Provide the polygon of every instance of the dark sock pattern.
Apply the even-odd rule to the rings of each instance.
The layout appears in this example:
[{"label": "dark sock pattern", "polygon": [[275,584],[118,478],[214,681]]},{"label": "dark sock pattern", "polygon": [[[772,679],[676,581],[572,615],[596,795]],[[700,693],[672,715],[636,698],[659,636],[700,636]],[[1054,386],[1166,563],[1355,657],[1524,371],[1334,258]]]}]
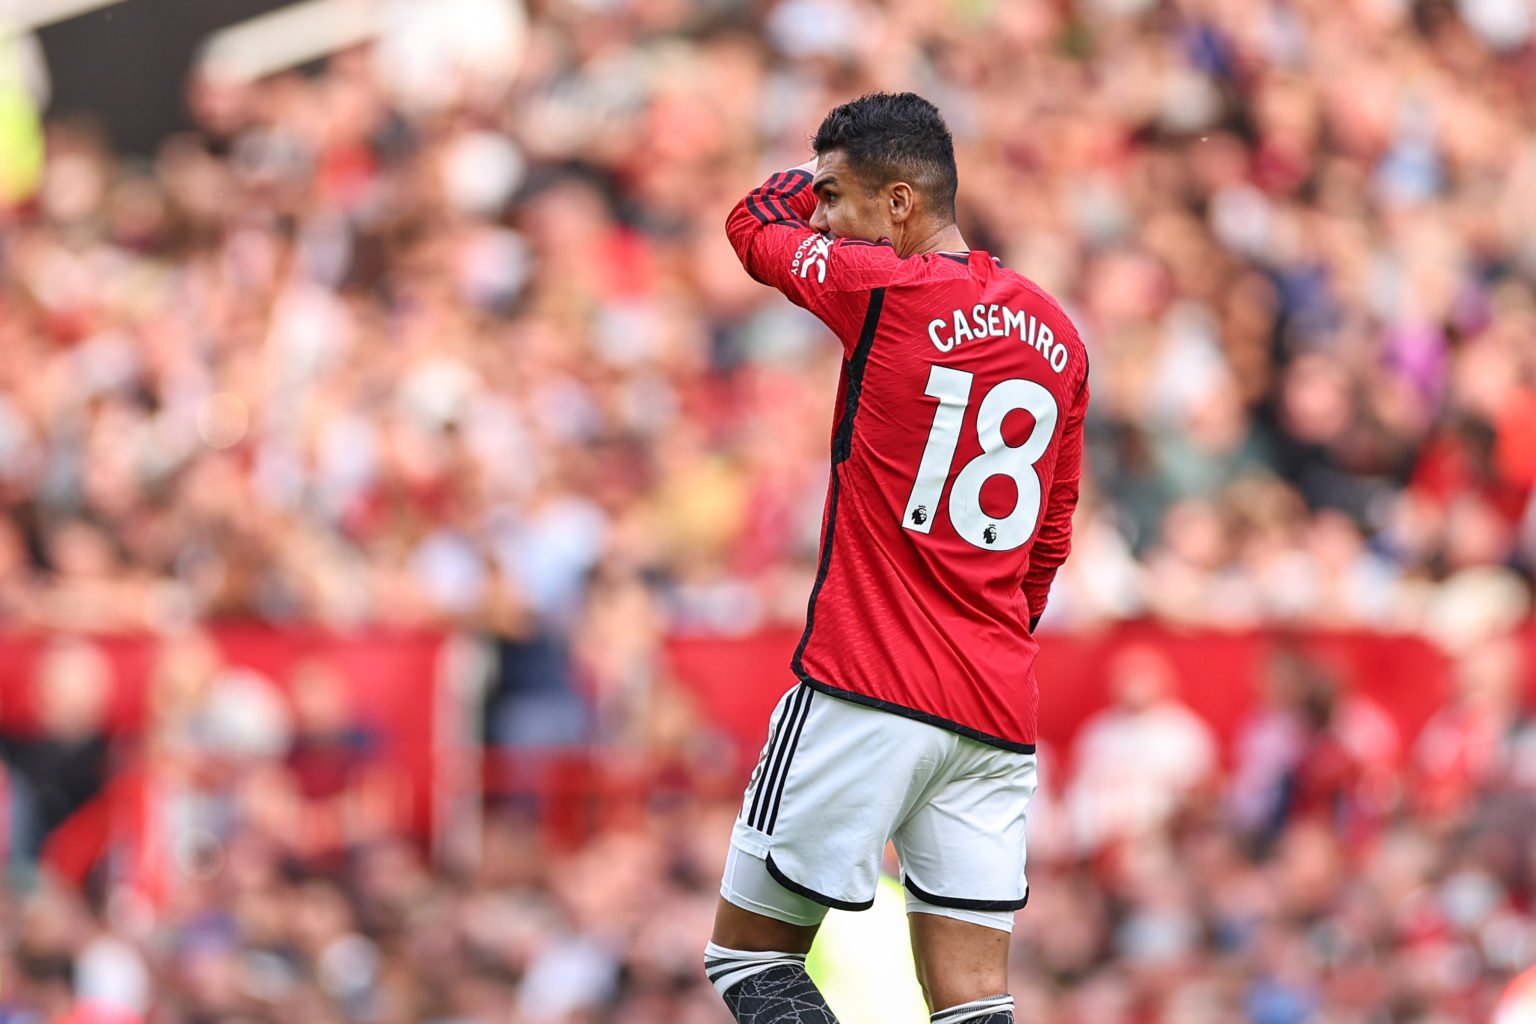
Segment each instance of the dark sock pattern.
[{"label": "dark sock pattern", "polygon": [[739,1024],[838,1024],[827,1003],[802,965],[777,964],[736,984],[724,994],[724,1000]]}]

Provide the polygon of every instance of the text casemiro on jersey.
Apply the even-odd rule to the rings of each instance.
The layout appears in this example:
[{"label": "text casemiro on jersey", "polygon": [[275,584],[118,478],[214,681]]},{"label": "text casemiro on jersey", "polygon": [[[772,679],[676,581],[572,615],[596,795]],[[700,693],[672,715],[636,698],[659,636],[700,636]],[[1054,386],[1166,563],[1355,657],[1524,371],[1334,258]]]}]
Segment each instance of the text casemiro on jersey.
[{"label": "text casemiro on jersey", "polygon": [[1053,371],[1059,373],[1067,366],[1068,349],[1056,340],[1052,328],[1026,312],[1003,305],[977,303],[969,309],[956,308],[950,316],[931,319],[928,328],[929,338],[939,351],[947,353],[964,342],[1010,337],[1034,348],[1043,355]]}]

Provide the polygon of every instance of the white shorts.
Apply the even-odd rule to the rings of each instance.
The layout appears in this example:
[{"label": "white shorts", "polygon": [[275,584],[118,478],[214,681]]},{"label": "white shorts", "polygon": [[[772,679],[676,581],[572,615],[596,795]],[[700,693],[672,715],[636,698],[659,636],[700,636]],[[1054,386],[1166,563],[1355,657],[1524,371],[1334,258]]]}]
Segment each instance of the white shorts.
[{"label": "white shorts", "polygon": [[[1027,902],[1025,835],[1026,810],[1037,785],[1037,756],[1005,750],[893,712],[865,707],[798,685],[783,696],[772,716],[768,741],[752,775],[735,825],[722,896],[745,909],[796,924],[815,924],[828,907],[858,911],[872,906],[886,843],[894,840],[911,911],[939,913],[1009,930],[1013,913]],[[754,875],[765,869],[778,887],[762,886]]]}]

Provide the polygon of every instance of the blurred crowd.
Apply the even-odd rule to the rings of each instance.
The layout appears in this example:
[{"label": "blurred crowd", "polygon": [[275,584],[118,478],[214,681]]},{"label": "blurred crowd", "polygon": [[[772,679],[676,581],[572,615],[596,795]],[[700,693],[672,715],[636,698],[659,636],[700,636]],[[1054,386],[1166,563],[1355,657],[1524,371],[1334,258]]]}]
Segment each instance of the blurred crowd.
[{"label": "blurred crowd", "polygon": [[[175,634],[217,619],[451,626],[498,638],[488,736],[509,744],[654,738],[689,726],[669,710],[657,651],[666,633],[733,633],[802,622],[815,562],[839,351],[818,323],[743,275],[720,231],[726,209],[771,171],[799,163],[825,110],[864,90],[915,88],[940,104],[955,131],[964,236],[1059,296],[1086,337],[1094,368],[1084,500],[1045,628],[1074,630],[1141,616],[1190,625],[1352,626],[1432,632],[1458,650],[1458,696],[1413,737],[1303,659],[1276,656],[1263,704],[1226,757],[1148,651],[1117,667],[1116,699],[1047,774],[1031,830],[1032,903],[1020,916],[1013,985],[1023,1019],[1079,1024],[1460,1022],[1485,1019],[1497,984],[1536,956],[1536,740],[1519,686],[1531,671],[1505,643],[1455,647],[1468,620],[1507,626],[1527,613],[1536,551],[1536,24],[1521,0],[697,0],[446,0],[394,7],[378,40],[307,71],[250,79],[216,61],[198,68],[187,91],[196,127],[145,159],[114,154],[102,126],[69,116],[48,124],[48,160],[35,195],[0,214],[0,626]],[[531,824],[526,803],[491,809],[472,855],[444,871],[399,837],[366,738],[352,735],[320,679],[316,734],[262,733],[260,696],[215,713],[189,682],[161,732],[181,811],[207,826],[151,912],[97,873],[79,890],[47,879],[0,890],[0,1023],[137,1021],[155,996],[155,1024],[315,1021],[702,1024],[723,1019],[697,968],[733,807],[685,797],[647,805],[571,851]],[[69,781],[49,796],[77,809],[110,775],[95,655],[69,646],[47,662],[42,738],[6,739],[8,810],[36,779]],[[34,862],[58,813],[38,803],[5,852]],[[172,643],[167,679],[212,679],[207,647]]]},{"label": "blurred crowd", "polygon": [[[216,646],[194,636],[158,653],[145,732],[138,742],[104,735],[102,652],[75,639],[55,642],[37,665],[43,727],[19,752],[10,740],[4,794],[11,823],[61,807],[137,778],[112,854],[90,871],[55,837],[42,844],[49,869],[20,884],[29,851],[11,849],[12,884],[0,888],[0,1023],[25,1024],[723,1024],[729,1018],[701,972],[700,949],[712,917],[735,800],[653,774],[642,786],[611,763],[576,779],[529,775],[461,822],[452,850],[433,859],[390,812],[390,775],[324,665],[304,665],[291,685],[291,713],[270,682],[224,663]],[[1180,701],[1173,665],[1156,646],[1128,645],[1109,664],[1113,698],[1064,749],[1042,748],[1042,786],[1030,808],[1029,903],[1017,918],[1010,979],[1021,1021],[1060,1024],[1446,1024],[1490,1020],[1501,990],[1536,959],[1536,717],[1520,701],[1530,648],[1508,638],[1470,648],[1456,660],[1454,691],[1416,738],[1305,649],[1278,642],[1262,667],[1253,708],[1225,741]],[[846,1024],[919,1024],[865,1014],[849,1007]],[[10,830],[12,844],[41,831]]]},{"label": "blurred crowd", "polygon": [[188,85],[197,131],[169,139],[151,159],[119,158],[98,125],[64,117],[48,126],[49,157],[36,197],[4,214],[0,339],[0,621],[101,629],[234,616],[326,621],[451,621],[514,635],[556,634],[608,614],[628,629],[740,630],[803,617],[823,497],[838,350],[817,322],[744,276],[721,235],[723,213],[769,170],[799,162],[824,111],[865,89],[915,87],[938,101],[956,132],[965,236],[1060,296],[1087,338],[1095,371],[1087,491],[1052,627],[1147,615],[1197,623],[1323,622],[1413,629],[1432,617],[1438,585],[1467,568],[1502,566],[1529,581],[1536,552],[1536,148],[1530,12],[1520,1],[1085,0],[1081,3],[589,0],[455,0],[441,19],[403,8],[373,47],[340,53],[318,74],[281,73],[250,81],[214,59]]}]

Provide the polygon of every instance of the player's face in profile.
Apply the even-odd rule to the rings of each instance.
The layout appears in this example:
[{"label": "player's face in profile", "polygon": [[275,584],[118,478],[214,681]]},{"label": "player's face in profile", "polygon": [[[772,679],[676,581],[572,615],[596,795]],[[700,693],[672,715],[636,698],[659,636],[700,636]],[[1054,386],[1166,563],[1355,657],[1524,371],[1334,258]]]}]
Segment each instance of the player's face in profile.
[{"label": "player's face in profile", "polygon": [[813,185],[818,201],[810,222],[812,229],[836,238],[845,238],[875,241],[891,237],[893,224],[890,214],[890,205],[884,189],[874,189],[853,171],[841,149],[820,154]]}]

